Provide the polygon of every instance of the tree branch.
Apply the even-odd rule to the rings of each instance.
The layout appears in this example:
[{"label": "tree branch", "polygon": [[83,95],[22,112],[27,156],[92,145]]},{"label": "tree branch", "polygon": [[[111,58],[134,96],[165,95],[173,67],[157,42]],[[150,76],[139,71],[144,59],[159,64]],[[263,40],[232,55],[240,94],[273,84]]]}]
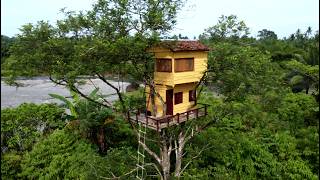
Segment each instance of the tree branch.
[{"label": "tree branch", "polygon": [[158,163],[161,164],[161,160],[159,156],[154,152],[147,147],[146,144],[145,144],[140,141],[139,140],[139,144],[142,145],[142,146],[151,156],[155,158]]},{"label": "tree branch", "polygon": [[126,112],[126,108],[124,104],[125,104],[121,93],[119,89],[113,85],[104,78],[105,77],[99,74],[100,73],[95,73],[99,78],[101,80],[115,90],[119,98],[121,105],[123,109],[123,112]]},{"label": "tree branch", "polygon": [[68,87],[69,85],[70,90],[71,90],[77,93],[82,97],[94,103],[105,107],[109,108],[111,107],[107,105],[97,101],[91,98],[84,94],[77,88],[76,88],[74,84],[69,84],[67,80],[63,79],[59,81],[58,80],[54,80],[50,74],[49,79],[56,84],[66,86],[64,87]]},{"label": "tree branch", "polygon": [[[90,78],[89,79],[89,80],[95,88],[95,89],[99,89],[100,88],[96,86]],[[109,102],[104,98],[101,99],[110,106],[111,106],[111,103]],[[103,96],[102,92],[101,94],[100,92],[100,96]],[[114,95],[113,93],[112,95]]]}]

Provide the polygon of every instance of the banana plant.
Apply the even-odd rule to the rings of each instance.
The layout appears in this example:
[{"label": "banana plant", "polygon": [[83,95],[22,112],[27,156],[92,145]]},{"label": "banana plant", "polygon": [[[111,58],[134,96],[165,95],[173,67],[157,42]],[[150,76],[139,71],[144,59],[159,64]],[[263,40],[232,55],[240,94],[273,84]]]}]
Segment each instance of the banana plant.
[{"label": "banana plant", "polygon": [[[70,110],[71,116],[73,119],[77,119],[79,116],[76,110],[76,107],[79,102],[80,102],[80,98],[78,94],[71,90],[70,89],[70,93],[72,98],[73,99],[69,100],[65,97],[58,94],[51,94],[53,93],[47,94],[53,98],[57,99],[63,102],[63,104],[61,105]],[[99,97],[96,95],[99,90],[99,88],[95,88],[88,96],[90,98],[95,99]]]}]

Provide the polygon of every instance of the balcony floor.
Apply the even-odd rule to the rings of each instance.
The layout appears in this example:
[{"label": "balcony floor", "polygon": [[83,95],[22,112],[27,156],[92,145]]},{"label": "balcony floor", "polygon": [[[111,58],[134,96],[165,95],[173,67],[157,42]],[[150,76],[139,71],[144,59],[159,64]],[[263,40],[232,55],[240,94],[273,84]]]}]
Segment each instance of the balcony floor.
[{"label": "balcony floor", "polygon": [[183,122],[201,117],[206,116],[207,114],[207,106],[204,107],[190,110],[186,112],[174,115],[170,115],[163,117],[146,116],[146,115],[141,113],[130,116],[130,121],[137,123],[146,124],[148,128],[158,131],[161,131],[161,129],[165,128],[182,123]]}]

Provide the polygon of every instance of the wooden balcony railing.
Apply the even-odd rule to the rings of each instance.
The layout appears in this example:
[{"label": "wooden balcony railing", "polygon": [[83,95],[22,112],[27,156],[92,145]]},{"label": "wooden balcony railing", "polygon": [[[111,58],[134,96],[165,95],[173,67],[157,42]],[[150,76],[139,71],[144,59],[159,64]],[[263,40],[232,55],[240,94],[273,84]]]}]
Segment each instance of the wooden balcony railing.
[{"label": "wooden balcony railing", "polygon": [[130,117],[130,120],[134,122],[139,123],[145,124],[150,128],[159,131],[163,128],[165,128],[175,124],[177,124],[193,119],[205,116],[208,114],[207,109],[209,105],[205,104],[202,104],[198,103],[198,105],[202,105],[202,107],[192,109],[182,113],[178,113],[174,115],[167,115],[163,117],[160,117],[148,116],[145,111],[137,110],[139,111],[135,112],[130,113],[129,111],[128,117]]}]

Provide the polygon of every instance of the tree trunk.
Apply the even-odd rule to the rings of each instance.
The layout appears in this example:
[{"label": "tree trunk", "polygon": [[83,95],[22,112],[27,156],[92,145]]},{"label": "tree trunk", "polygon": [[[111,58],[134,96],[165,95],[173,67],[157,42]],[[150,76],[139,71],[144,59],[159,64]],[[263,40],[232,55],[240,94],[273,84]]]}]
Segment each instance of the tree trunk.
[{"label": "tree trunk", "polygon": [[175,153],[176,157],[175,170],[174,175],[179,178],[181,174],[181,167],[183,155],[183,151],[186,141],[185,142],[185,137],[182,132],[179,134],[178,141],[175,141]]},{"label": "tree trunk", "polygon": [[308,94],[309,90],[309,86],[308,81],[305,88],[306,88],[306,94]]},{"label": "tree trunk", "polygon": [[172,142],[172,137],[167,137],[165,131],[162,131],[161,139],[160,156],[161,162],[160,160],[160,165],[162,169],[163,173],[163,178],[164,180],[168,180],[170,177],[170,157],[172,150],[172,145],[171,140]]},{"label": "tree trunk", "polygon": [[152,116],[156,116],[157,110],[157,108],[155,104],[155,92],[154,87],[150,86],[150,92],[151,100],[152,110],[153,108]]},{"label": "tree trunk", "polygon": [[162,147],[160,154],[161,152],[161,165],[163,173],[163,176],[164,180],[168,180],[170,177],[170,151],[169,153],[167,145],[164,145],[163,148]]},{"label": "tree trunk", "polygon": [[151,115],[156,116],[157,108],[155,104],[155,98],[157,97],[160,101],[162,105],[163,112],[163,116],[167,115],[166,114],[166,103],[158,92],[156,91],[154,82],[153,81],[149,83],[150,93],[151,99],[151,103],[153,110],[153,114]]},{"label": "tree trunk", "polygon": [[102,126],[99,128],[98,137],[98,142],[99,148],[101,152],[104,152],[106,148],[105,145],[105,138],[104,129]]},{"label": "tree trunk", "polygon": [[[161,179],[166,180],[170,179],[170,168],[171,166],[170,161],[170,157],[172,150],[173,152],[172,144],[173,140],[173,136],[169,134],[166,134],[166,130],[164,129],[161,133],[159,141],[160,150],[159,148],[160,153],[159,156],[153,151],[146,146],[143,142],[139,142],[146,151],[153,157],[154,157],[161,169]],[[180,132],[177,140],[174,141],[175,149],[176,160],[175,167],[174,176],[178,178],[180,177],[182,172],[186,167],[189,163],[183,168],[182,169],[183,150],[185,146],[186,142],[190,140],[193,135],[193,133],[192,133],[187,136],[188,132],[188,130],[185,132]]]}]

